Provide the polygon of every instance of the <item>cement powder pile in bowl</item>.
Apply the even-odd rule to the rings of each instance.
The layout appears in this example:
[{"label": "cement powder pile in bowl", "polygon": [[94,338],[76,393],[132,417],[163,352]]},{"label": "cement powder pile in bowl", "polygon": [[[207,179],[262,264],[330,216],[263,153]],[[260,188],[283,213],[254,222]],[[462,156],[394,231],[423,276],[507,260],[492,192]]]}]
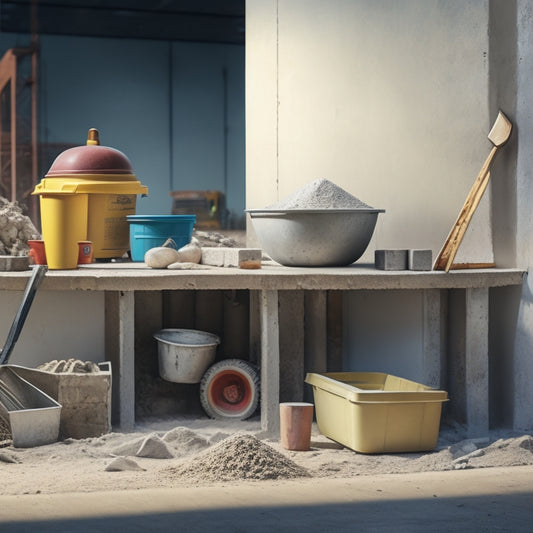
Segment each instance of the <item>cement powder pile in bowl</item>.
[{"label": "cement powder pile in bowl", "polygon": [[274,261],[286,266],[323,267],[332,266],[346,266],[358,260],[364,253],[371,239],[377,222],[378,214],[385,210],[373,208],[327,179],[319,179],[305,185],[282,200],[263,209],[247,209],[261,246]]},{"label": "cement powder pile in bowl", "polygon": [[320,209],[374,209],[327,179],[322,178],[310,182],[278,202],[267,207],[268,210]]}]

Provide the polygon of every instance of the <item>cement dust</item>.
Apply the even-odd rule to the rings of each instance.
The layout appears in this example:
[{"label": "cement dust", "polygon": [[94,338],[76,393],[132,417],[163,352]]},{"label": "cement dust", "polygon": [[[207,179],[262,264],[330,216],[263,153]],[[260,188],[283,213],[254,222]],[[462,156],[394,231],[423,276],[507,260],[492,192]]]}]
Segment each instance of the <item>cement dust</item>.
[{"label": "cement dust", "polygon": [[26,449],[14,448],[10,445],[0,448],[0,472],[3,482],[0,486],[0,495],[38,493],[96,492],[165,487],[183,487],[204,485],[260,483],[264,480],[273,480],[277,483],[305,483],[314,478],[349,478],[382,474],[394,474],[527,465],[533,465],[533,436],[510,432],[492,432],[488,441],[467,439],[463,427],[442,427],[437,448],[433,452],[397,454],[364,455],[345,448],[321,435],[314,424],[311,440],[311,450],[306,452],[287,451],[282,448],[278,438],[266,438],[262,435],[259,418],[242,421],[222,421],[199,417],[182,417],[169,419],[150,419],[138,424],[133,432],[114,432],[95,438],[66,440],[49,445]]},{"label": "cement dust", "polygon": [[28,255],[29,247],[26,241],[41,238],[39,233],[28,216],[24,215],[23,211],[17,202],[11,202],[0,196],[0,255],[15,256],[21,256]]}]

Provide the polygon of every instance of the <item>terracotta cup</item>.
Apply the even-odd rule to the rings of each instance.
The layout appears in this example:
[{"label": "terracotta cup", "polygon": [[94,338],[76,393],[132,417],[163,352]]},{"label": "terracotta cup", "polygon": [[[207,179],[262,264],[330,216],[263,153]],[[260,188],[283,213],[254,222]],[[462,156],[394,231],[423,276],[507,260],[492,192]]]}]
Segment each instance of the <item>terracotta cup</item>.
[{"label": "terracotta cup", "polygon": [[282,447],[288,450],[305,451],[310,449],[310,442],[314,408],[313,404],[301,402],[288,402],[284,403],[280,403],[280,429],[281,443]]},{"label": "terracotta cup", "polygon": [[28,240],[28,244],[30,248],[28,255],[29,255],[31,264],[40,265],[46,265],[47,263],[45,248],[44,240]]},{"label": "terracotta cup", "polygon": [[78,244],[79,249],[78,258],[78,264],[88,264],[93,262],[93,245],[91,241],[79,241]]}]

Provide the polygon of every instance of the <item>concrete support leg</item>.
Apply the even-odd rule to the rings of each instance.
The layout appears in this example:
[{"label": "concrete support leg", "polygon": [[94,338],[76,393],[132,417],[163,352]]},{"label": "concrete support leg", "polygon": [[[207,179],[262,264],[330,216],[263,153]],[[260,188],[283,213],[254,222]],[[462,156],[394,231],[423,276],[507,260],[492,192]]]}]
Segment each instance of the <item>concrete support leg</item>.
[{"label": "concrete support leg", "polygon": [[279,435],[279,393],[280,389],[279,372],[279,323],[278,290],[262,290],[260,294],[261,347],[261,425],[263,432],[269,435]]},{"label": "concrete support leg", "polygon": [[305,292],[305,370],[309,372],[323,373],[327,372],[327,291],[314,290]]},{"label": "concrete support leg", "polygon": [[134,292],[112,291],[105,294],[105,322],[106,326],[105,341],[106,359],[111,361],[112,371],[112,423],[124,430],[133,429],[135,422],[135,397],[134,346]]},{"label": "concrete support leg", "polygon": [[466,289],[465,357],[466,407],[467,431],[470,438],[488,437],[489,429],[489,376],[488,353],[488,319],[489,301],[487,288]]},{"label": "concrete support leg", "polygon": [[442,348],[441,313],[441,294],[439,289],[423,290],[423,383],[434,388],[442,388]]}]

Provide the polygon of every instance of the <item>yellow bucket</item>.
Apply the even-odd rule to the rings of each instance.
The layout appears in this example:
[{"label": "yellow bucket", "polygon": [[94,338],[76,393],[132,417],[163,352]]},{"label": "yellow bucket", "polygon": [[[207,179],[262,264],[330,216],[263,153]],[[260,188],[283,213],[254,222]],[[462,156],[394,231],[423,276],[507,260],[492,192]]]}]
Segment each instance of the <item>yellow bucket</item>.
[{"label": "yellow bucket", "polygon": [[72,249],[74,254],[78,241],[88,240],[93,242],[93,251],[95,259],[120,257],[130,249],[129,232],[129,225],[126,217],[136,213],[136,195],[146,192],[146,187],[141,186],[139,182],[105,182],[89,180],[83,182],[76,179],[44,178],[33,193],[40,195],[42,233],[47,252],[49,268],[65,269],[76,268],[76,264],[65,260],[66,255],[71,256],[66,250],[59,255],[57,264],[62,266],[53,266],[57,263],[52,259],[57,253],[47,251],[62,248]]},{"label": "yellow bucket", "polygon": [[136,195],[148,195],[148,189],[137,181],[127,157],[118,150],[99,145],[98,132],[92,128],[89,132],[87,145],[69,149],[58,156],[47,174],[36,187],[32,194],[40,195],[42,233],[46,249],[48,264],[50,269],[72,269],[77,267],[78,241],[92,241],[94,258],[99,259],[120,257],[130,249],[129,226],[126,217],[136,213]]},{"label": "yellow bucket", "polygon": [[48,194],[41,198],[41,219],[47,223],[42,224],[42,233],[46,248],[48,269],[77,269],[78,249],[78,241],[86,240],[87,226],[88,194],[79,195],[73,194],[64,195],[58,194]]}]

